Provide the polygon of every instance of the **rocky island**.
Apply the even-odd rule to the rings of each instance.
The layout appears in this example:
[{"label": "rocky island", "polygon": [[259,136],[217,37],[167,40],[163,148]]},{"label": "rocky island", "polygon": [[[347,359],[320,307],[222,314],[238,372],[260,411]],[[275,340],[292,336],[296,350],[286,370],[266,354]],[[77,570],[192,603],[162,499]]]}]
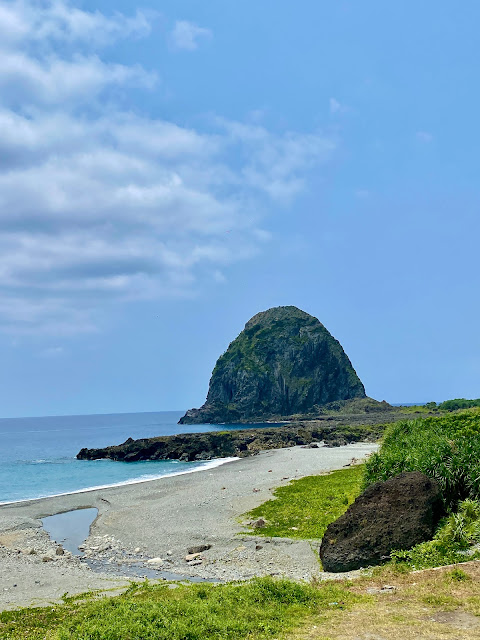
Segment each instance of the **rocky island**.
[{"label": "rocky island", "polygon": [[200,409],[191,409],[180,419],[179,424],[261,422],[279,416],[285,417],[314,412],[316,408],[333,402],[366,397],[364,387],[342,347],[319,320],[294,306],[280,306],[258,313],[247,322],[244,329],[219,358],[213,371],[205,404]]},{"label": "rocky island", "polygon": [[255,423],[276,422],[278,425],[259,424],[257,428],[190,433],[134,440],[130,438],[122,444],[98,449],[83,449],[77,454],[77,459],[92,459],[107,458],[124,461],[176,459],[184,461],[194,461],[225,457],[246,457],[267,449],[275,449],[300,445],[307,446],[322,442],[328,446],[337,446],[360,441],[374,441],[379,438],[386,423],[393,420],[395,411],[389,404],[366,397],[364,387],[341,345],[316,318],[293,306],[273,308],[255,315],[216,363],[211,379],[206,403],[201,408],[188,411],[180,420],[180,424],[213,423]]}]

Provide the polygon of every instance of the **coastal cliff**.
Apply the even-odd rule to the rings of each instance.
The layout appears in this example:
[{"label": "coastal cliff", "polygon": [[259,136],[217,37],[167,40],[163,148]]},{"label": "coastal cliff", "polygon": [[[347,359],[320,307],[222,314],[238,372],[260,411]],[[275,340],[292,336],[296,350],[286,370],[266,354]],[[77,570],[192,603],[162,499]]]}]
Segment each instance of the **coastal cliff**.
[{"label": "coastal cliff", "polygon": [[211,377],[206,403],[199,409],[191,409],[180,419],[179,424],[218,423],[270,420],[274,416],[286,416],[311,413],[315,408],[332,402],[365,397],[365,389],[340,343],[335,339],[318,319],[293,306],[273,308],[257,314],[247,322],[244,329],[217,361]]}]

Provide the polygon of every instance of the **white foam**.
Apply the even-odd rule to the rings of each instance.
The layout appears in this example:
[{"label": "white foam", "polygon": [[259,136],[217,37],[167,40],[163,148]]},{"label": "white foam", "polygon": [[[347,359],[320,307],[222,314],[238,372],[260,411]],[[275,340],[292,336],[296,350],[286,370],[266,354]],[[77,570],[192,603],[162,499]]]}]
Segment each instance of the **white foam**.
[{"label": "white foam", "polygon": [[218,467],[222,465],[240,459],[237,457],[230,457],[228,458],[220,458],[208,461],[200,466],[191,469],[158,475],[147,476],[126,480],[118,483],[94,486],[73,491],[55,494],[39,496],[35,498],[0,502],[0,506],[16,504],[57,497],[84,493],[99,490],[128,485],[136,484],[158,480],[164,478],[189,474]]}]

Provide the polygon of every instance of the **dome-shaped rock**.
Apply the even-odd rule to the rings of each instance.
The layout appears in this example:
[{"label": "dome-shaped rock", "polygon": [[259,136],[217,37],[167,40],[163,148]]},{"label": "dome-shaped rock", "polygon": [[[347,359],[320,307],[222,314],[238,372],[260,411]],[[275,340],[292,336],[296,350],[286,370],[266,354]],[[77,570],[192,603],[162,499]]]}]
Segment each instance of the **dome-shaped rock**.
[{"label": "dome-shaped rock", "polygon": [[365,397],[365,390],[342,346],[316,318],[293,306],[273,308],[257,314],[247,322],[244,329],[218,360],[213,371],[205,404],[199,409],[191,409],[181,418],[180,423],[216,423],[266,420],[272,417],[311,412],[315,405],[322,405],[334,401]]}]

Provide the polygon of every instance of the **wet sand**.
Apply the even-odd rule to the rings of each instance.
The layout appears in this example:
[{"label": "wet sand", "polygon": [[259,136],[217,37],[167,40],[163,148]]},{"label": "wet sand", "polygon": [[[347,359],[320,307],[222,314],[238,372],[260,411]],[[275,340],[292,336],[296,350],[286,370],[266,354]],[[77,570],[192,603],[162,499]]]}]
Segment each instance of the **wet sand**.
[{"label": "wet sand", "polygon": [[[355,459],[360,460],[377,448],[370,443],[359,443],[335,448],[310,448],[296,447],[263,452],[259,455],[230,462],[212,469],[145,482],[0,506],[0,609],[57,601],[66,592],[73,594],[88,590],[120,588],[130,581],[123,576],[126,567],[133,565],[180,575],[221,581],[245,579],[258,575],[277,575],[307,580],[320,573],[316,542],[249,536],[239,519],[242,515],[271,497],[273,489],[293,479],[341,468]],[[93,507],[98,508],[98,515],[91,527],[84,551],[86,558],[95,563],[98,571],[92,571],[83,560],[68,553],[56,555],[57,544],[53,543],[41,526],[41,518],[74,509]],[[189,548],[200,545],[212,546],[189,562],[185,559]]]}]

